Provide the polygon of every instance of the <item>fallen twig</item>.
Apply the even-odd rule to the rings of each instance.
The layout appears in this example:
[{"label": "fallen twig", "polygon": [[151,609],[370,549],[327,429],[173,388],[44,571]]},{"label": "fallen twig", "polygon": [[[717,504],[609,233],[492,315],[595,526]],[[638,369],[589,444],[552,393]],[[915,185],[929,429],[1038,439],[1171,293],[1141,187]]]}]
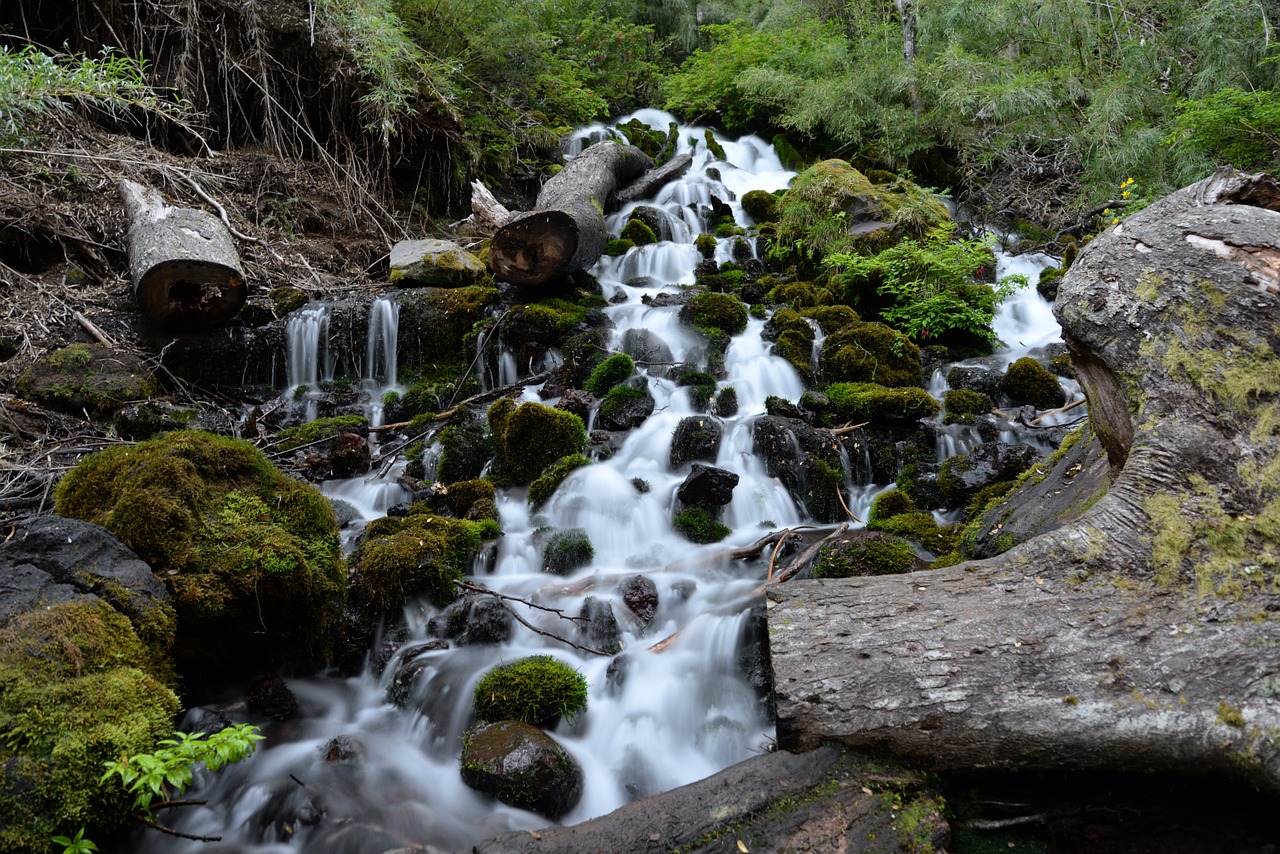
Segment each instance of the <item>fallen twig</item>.
[{"label": "fallen twig", "polygon": [[509,596],[473,583],[455,579],[454,583],[464,589],[493,596],[498,600],[500,605],[521,624],[538,634],[560,642],[586,653],[607,657],[611,657],[611,654],[591,647],[584,646],[555,633],[537,627],[524,618],[504,600],[516,601],[533,608],[554,613],[561,618],[576,622],[585,618],[567,616],[559,609],[538,605],[518,597]]}]

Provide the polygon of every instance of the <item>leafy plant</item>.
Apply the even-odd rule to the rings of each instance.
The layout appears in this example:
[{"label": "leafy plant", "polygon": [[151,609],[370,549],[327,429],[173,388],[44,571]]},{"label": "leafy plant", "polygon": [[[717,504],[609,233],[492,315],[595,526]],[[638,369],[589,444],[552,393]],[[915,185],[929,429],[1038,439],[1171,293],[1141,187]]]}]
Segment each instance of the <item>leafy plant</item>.
[{"label": "leafy plant", "polygon": [[1018,288],[1026,286],[1027,278],[1017,275],[1006,277],[991,287],[977,280],[978,276],[994,262],[989,248],[983,241],[954,238],[954,226],[948,225],[932,230],[920,241],[908,239],[873,256],[839,254],[831,256],[826,263],[856,302],[862,297],[857,288],[873,285],[877,295],[888,302],[879,312],[886,322],[918,342],[953,332],[958,332],[989,340],[996,338],[991,326],[996,306]]},{"label": "leafy plant", "polygon": [[105,48],[96,59],[82,54],[48,54],[31,45],[15,50],[0,44],[0,144],[15,145],[25,141],[34,122],[45,116],[68,111],[73,102],[113,111],[136,107],[178,119],[185,108],[181,102],[165,99],[145,83],[144,75],[148,64],[142,57],[135,59]]},{"label": "leafy plant", "polygon": [[192,783],[195,765],[202,764],[211,771],[216,771],[224,765],[244,760],[255,752],[257,743],[263,739],[254,725],[239,723],[207,736],[203,732],[191,733],[174,732],[174,738],[164,739],[154,753],[135,754],[105,763],[107,770],[100,779],[103,783],[117,776],[127,792],[134,795],[134,809],[140,814],[149,818],[155,808],[170,805],[173,795],[183,792]]},{"label": "leafy plant", "polygon": [[81,827],[73,838],[61,835],[52,837],[51,841],[55,844],[63,846],[63,854],[89,854],[98,850],[97,845],[91,840],[84,838],[85,829]]},{"label": "leafy plant", "polygon": [[1263,168],[1274,173],[1280,168],[1276,161],[1276,152],[1280,147],[1280,95],[1271,90],[1245,91],[1229,86],[1200,99],[1185,99],[1178,102],[1169,140],[1174,146],[1184,146],[1201,152],[1216,160],[1232,164],[1242,169]]}]

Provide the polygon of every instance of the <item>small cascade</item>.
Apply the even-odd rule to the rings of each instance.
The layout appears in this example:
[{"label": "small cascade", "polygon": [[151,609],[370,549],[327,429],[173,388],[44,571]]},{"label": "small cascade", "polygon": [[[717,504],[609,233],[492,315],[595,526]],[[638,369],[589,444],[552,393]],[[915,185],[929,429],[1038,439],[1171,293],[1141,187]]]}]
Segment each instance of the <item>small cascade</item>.
[{"label": "small cascade", "polygon": [[363,378],[366,384],[374,388],[389,389],[397,386],[397,350],[399,303],[392,297],[379,297],[371,304],[368,325],[366,358]]},{"label": "small cascade", "polygon": [[328,347],[330,320],[330,307],[325,304],[310,304],[293,313],[289,319],[287,327],[287,394],[295,406],[298,401],[303,402],[303,421],[315,420],[318,405],[316,397],[321,382],[332,380],[334,361]]}]

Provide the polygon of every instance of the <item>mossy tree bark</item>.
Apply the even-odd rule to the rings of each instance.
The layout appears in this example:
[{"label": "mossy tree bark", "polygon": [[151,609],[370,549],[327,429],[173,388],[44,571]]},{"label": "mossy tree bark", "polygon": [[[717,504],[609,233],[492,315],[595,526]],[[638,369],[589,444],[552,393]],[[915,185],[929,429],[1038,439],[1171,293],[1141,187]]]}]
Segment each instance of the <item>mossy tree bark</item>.
[{"label": "mossy tree bark", "polygon": [[594,263],[600,258],[607,240],[605,217],[613,193],[652,166],[652,160],[636,147],[606,140],[591,146],[570,160],[560,172],[547,181],[540,192],[533,211],[515,215],[493,235],[488,259],[496,277],[516,285],[535,286],[563,278]]},{"label": "mossy tree bark", "polygon": [[780,744],[794,749],[832,738],[856,745],[879,745],[940,768],[1075,768],[1235,772],[1280,793],[1280,623],[1280,188],[1270,178],[1223,171],[1142,211],[1089,244],[1064,278],[1056,309],[1090,403],[1093,428],[1107,449],[1115,480],[1106,495],[1077,520],[993,558],[926,573],[780,585],[771,594],[771,640],[776,677]]},{"label": "mossy tree bark", "polygon": [[220,325],[235,315],[245,303],[248,292],[244,274],[234,242],[226,226],[214,216],[195,209],[169,207],[155,189],[124,179],[118,186],[129,224],[127,236],[128,255],[136,302],[148,319],[168,328],[183,331],[196,331]]}]

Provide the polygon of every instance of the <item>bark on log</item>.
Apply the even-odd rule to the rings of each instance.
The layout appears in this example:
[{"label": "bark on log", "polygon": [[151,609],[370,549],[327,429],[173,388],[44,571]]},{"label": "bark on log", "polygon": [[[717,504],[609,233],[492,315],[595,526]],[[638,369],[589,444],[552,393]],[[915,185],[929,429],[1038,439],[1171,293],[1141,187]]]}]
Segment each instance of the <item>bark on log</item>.
[{"label": "bark on log", "polygon": [[639,177],[615,193],[612,202],[619,207],[631,202],[636,202],[651,198],[656,192],[668,183],[684,175],[692,165],[692,155],[687,153],[675,156],[664,165],[647,170]]},{"label": "bark on log", "polygon": [[652,165],[651,159],[637,148],[612,141],[605,141],[591,146],[570,160],[560,172],[547,181],[538,196],[534,211],[518,214],[495,233],[490,244],[489,260],[496,278],[518,285],[535,286],[565,277],[596,262],[602,254],[607,238],[604,214],[613,193]]},{"label": "bark on log", "polygon": [[247,298],[247,285],[235,244],[225,225],[218,218],[197,209],[169,207],[156,190],[124,179],[118,186],[128,221],[127,248],[136,301],[147,318],[170,329],[192,331],[210,328],[226,322],[240,310]]},{"label": "bark on log", "polygon": [[1223,171],[1140,212],[1090,243],[1065,277],[1055,307],[1088,398],[1094,430],[1107,448],[1115,479],[1108,493],[1076,521],[993,558],[928,573],[783,585],[771,590],[770,622],[781,746],[810,747],[827,738],[883,747],[941,768],[1078,768],[1233,773],[1280,793],[1280,510],[1280,189],[1268,178]]}]

